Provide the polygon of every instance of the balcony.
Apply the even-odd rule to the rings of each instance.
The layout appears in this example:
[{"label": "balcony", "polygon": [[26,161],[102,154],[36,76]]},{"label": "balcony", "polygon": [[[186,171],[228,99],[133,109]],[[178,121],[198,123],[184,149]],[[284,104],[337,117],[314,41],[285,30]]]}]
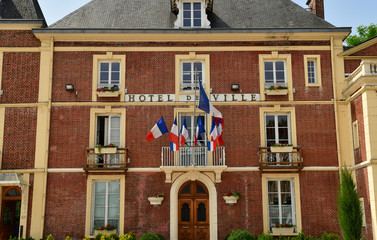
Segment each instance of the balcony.
[{"label": "balcony", "polygon": [[359,66],[351,75],[346,78],[347,86],[343,93],[346,96],[352,95],[353,93],[362,87],[368,85],[377,85],[377,60],[363,60]]},{"label": "balcony", "polygon": [[180,147],[179,151],[174,152],[170,150],[170,147],[163,147],[161,155],[161,168],[166,174],[166,182],[172,182],[172,173],[183,172],[195,171],[204,172],[210,172],[214,173],[214,182],[221,182],[221,174],[226,168],[225,147],[217,147],[216,151],[212,152],[207,151],[207,147],[203,146],[199,147]]},{"label": "balcony", "polygon": [[118,148],[116,153],[95,153],[95,149],[93,148],[88,148],[86,151],[86,157],[87,161],[84,170],[88,171],[89,170],[93,170],[97,171],[101,170],[105,171],[110,170],[125,170],[126,168],[127,150],[126,148]]},{"label": "balcony", "polygon": [[297,147],[293,147],[292,150],[287,152],[282,150],[280,151],[272,152],[270,147],[259,147],[260,155],[260,171],[271,170],[279,170],[283,169],[290,170],[301,170],[303,167],[303,158],[301,152],[301,148]]}]

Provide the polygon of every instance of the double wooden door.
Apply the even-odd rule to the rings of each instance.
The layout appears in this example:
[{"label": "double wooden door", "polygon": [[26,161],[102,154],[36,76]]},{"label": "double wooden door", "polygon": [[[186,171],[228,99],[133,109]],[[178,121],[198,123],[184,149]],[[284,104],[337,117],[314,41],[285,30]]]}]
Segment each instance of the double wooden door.
[{"label": "double wooden door", "polygon": [[0,232],[0,239],[9,239],[10,236],[15,237],[19,236],[20,215],[21,205],[21,190],[17,187],[3,187],[3,192],[1,209]]},{"label": "double wooden door", "polygon": [[[179,240],[209,240],[209,206],[208,193],[204,186],[197,182],[190,182],[191,193],[186,193],[180,194],[179,199]],[[198,187],[206,192],[197,191]],[[199,184],[199,186],[196,185]]]}]

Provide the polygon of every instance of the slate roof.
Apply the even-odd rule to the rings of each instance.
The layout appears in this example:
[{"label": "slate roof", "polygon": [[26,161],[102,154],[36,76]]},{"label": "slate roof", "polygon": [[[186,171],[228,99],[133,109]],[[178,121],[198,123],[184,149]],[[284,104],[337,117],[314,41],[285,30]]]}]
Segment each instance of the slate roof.
[{"label": "slate roof", "polygon": [[0,21],[2,21],[7,20],[5,21],[14,20],[22,20],[33,21],[37,20],[45,22],[45,19],[42,12],[38,2],[37,0],[0,0]]},{"label": "slate roof", "polygon": [[[92,1],[53,24],[48,28],[53,29],[173,29],[176,16],[171,10],[171,0],[92,0]],[[300,28],[311,29],[316,28],[335,29],[333,25],[316,16],[290,0],[213,0],[213,11],[209,13],[208,17],[211,22],[211,29],[248,29],[269,28],[273,29]]]}]

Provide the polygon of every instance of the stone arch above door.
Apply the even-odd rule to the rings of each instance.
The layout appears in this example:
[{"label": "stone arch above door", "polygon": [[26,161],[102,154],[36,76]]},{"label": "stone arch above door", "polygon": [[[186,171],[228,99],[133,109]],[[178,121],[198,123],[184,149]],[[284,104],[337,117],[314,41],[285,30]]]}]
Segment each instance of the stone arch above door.
[{"label": "stone arch above door", "polygon": [[217,191],[213,181],[207,175],[197,172],[187,172],[176,179],[172,185],[170,193],[170,239],[178,239],[178,197],[179,191],[182,185],[189,181],[198,181],[204,184],[208,191],[209,199],[209,218],[210,220],[209,224],[210,232],[210,240],[218,240],[217,212]]}]

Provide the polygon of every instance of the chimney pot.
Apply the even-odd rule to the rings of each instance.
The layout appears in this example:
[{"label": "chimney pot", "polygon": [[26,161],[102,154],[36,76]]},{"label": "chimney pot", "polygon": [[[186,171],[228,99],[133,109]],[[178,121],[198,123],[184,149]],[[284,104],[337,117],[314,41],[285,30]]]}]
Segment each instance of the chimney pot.
[{"label": "chimney pot", "polygon": [[310,12],[314,14],[323,19],[324,19],[324,0],[307,0],[306,5],[308,5],[308,8]]}]

